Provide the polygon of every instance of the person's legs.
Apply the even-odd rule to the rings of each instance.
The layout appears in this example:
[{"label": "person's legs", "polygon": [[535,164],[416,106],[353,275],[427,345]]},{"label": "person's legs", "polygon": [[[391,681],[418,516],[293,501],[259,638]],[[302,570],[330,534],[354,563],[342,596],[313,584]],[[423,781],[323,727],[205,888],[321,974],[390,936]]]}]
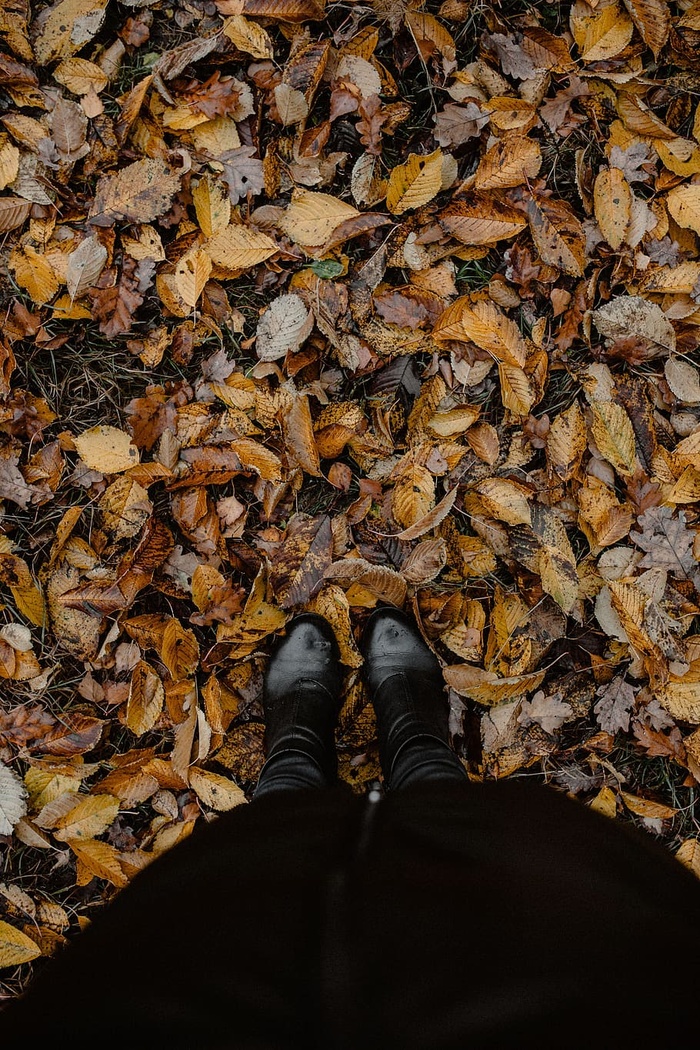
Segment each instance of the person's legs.
[{"label": "person's legs", "polygon": [[363,638],[366,677],[377,718],[380,759],[389,790],[394,791],[422,781],[467,781],[466,771],[448,744],[448,714],[443,693],[444,683],[438,662],[410,620],[397,609],[387,608],[374,613],[366,626]]},{"label": "person's legs", "polygon": [[260,776],[253,798],[258,799],[276,791],[326,787],[337,778],[337,765],[334,746],[334,729],[339,709],[342,680],[337,643],[331,628],[321,617],[304,613],[292,620],[284,637],[276,642],[265,676],[263,703],[266,720],[267,759]]}]

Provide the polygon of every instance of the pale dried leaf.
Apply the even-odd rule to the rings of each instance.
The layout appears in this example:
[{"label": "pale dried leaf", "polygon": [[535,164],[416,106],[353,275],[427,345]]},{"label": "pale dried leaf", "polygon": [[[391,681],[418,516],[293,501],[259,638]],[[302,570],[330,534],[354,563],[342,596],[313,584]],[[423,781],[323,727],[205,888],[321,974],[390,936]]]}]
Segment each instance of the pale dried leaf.
[{"label": "pale dried leaf", "polygon": [[284,357],[287,353],[298,351],[313,330],[313,316],[299,296],[292,293],[277,297],[263,314],[258,324],[256,339],[256,353],[261,361],[274,361]]},{"label": "pale dried leaf", "polygon": [[12,770],[0,761],[0,836],[8,836],[12,834],[13,829],[20,819],[26,815],[27,811],[26,797],[27,793],[19,776]]}]

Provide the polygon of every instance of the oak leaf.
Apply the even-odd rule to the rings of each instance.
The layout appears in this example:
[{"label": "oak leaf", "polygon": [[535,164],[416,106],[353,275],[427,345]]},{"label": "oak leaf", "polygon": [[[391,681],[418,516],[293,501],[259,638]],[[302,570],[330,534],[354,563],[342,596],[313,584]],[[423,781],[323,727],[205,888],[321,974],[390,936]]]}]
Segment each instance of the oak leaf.
[{"label": "oak leaf", "polygon": [[617,731],[628,732],[630,723],[630,714],[636,703],[636,693],[632,686],[626,681],[622,675],[617,675],[612,681],[598,688],[597,693],[599,698],[594,709],[600,728],[604,731],[614,735]]}]

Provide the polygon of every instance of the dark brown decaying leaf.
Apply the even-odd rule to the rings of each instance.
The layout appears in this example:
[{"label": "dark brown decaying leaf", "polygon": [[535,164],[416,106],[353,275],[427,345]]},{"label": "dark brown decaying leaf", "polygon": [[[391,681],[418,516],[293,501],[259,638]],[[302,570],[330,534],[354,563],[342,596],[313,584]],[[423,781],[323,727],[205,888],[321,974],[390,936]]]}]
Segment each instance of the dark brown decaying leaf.
[{"label": "dark brown decaying leaf", "polygon": [[332,560],[332,535],[330,518],[326,515],[315,517],[296,515],[290,523],[285,537],[271,563],[271,584],[282,608],[288,609],[307,601],[321,581]]}]

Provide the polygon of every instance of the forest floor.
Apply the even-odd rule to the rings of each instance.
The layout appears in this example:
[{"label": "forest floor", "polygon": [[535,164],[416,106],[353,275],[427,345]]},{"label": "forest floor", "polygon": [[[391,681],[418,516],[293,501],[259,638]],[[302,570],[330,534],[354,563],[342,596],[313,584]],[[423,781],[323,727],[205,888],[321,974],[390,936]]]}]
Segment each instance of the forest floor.
[{"label": "forest floor", "polygon": [[700,196],[700,3],[632,0],[539,4],[511,0],[379,0],[327,4],[318,0],[60,0],[50,5],[6,0],[0,12],[0,605],[0,998],[11,998],[143,867],[218,813],[248,801],[265,756],[261,682],[270,640],[300,610],[321,612],[336,631],[347,678],[337,737],[341,775],[359,794],[380,777],[373,714],[363,683],[358,638],[370,610],[384,602],[410,610],[444,669],[452,741],[472,780],[533,777],[614,819],[638,825],[700,874],[700,838],[694,798],[700,781]]}]

